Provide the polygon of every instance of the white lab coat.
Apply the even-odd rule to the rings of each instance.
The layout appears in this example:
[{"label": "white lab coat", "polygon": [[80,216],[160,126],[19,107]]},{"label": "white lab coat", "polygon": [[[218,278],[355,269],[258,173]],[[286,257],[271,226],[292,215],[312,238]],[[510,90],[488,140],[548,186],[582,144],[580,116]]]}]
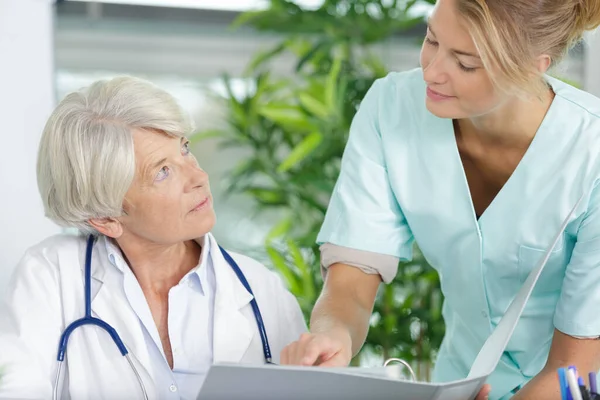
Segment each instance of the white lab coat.
[{"label": "white lab coat", "polygon": [[[29,250],[16,269],[5,302],[0,309],[0,366],[3,376],[0,380],[0,398],[51,398],[57,366],[56,355],[60,336],[65,326],[84,315],[84,297],[83,274],[86,238],[78,236],[59,235],[50,238]],[[96,327],[87,326],[74,331],[69,342],[63,373],[61,398],[84,399],[138,399],[142,397],[138,383],[131,368],[106,332]],[[214,362],[264,363],[262,345],[250,303],[252,296],[244,287],[219,251],[211,251],[216,281],[213,342]],[[126,298],[120,278],[120,272],[109,263],[105,247],[98,242],[94,247],[92,266],[92,315],[105,321],[114,327],[127,347],[151,399],[157,399],[147,346],[139,320]],[[277,276],[255,260],[235,253],[231,253],[248,280],[260,308],[275,362],[279,362],[279,354],[284,346],[297,339],[307,329],[296,299],[285,289]],[[210,235],[211,249],[218,249],[215,239]]]}]

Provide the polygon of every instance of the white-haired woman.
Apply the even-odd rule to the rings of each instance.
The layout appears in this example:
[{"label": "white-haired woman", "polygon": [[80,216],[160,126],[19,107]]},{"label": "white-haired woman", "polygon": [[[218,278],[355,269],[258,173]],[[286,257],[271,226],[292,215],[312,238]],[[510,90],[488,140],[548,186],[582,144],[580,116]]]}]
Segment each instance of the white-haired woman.
[{"label": "white-haired woman", "polygon": [[[307,329],[297,302],[272,272],[250,258],[222,250],[210,232],[215,222],[208,177],[190,152],[186,135],[192,129],[184,113],[169,94],[143,80],[126,77],[97,82],[85,89],[68,95],[53,112],[43,133],[38,158],[38,183],[47,216],[62,226],[78,228],[82,235],[56,235],[29,249],[16,269],[8,294],[0,312],[0,364],[3,368],[0,397],[99,399],[141,398],[144,390],[148,398],[173,399],[196,399],[210,365],[217,362],[265,363],[272,356],[276,363],[282,348]],[[70,333],[64,365],[59,371],[57,353],[61,336],[70,324],[88,314],[113,326],[128,352],[129,364],[109,334],[98,326],[83,326]]]}]

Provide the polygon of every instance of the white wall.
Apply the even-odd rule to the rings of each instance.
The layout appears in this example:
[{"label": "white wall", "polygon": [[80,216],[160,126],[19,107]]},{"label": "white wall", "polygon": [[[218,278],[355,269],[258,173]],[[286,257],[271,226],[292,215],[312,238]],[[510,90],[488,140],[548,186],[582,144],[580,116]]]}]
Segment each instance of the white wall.
[{"label": "white wall", "polygon": [[0,122],[0,227],[0,297],[5,290],[10,274],[26,248],[52,233],[58,232],[58,228],[43,216],[43,211],[37,188],[35,170],[38,143],[45,120],[51,111],[54,100],[53,83],[52,28],[52,17],[53,9],[50,0],[0,0]]},{"label": "white wall", "polygon": [[[173,76],[206,79],[220,78],[224,72],[233,77],[241,77],[252,59],[259,51],[268,49],[280,42],[281,37],[273,35],[260,35],[252,32],[238,33],[231,33],[226,26],[206,28],[187,24],[176,25],[172,22],[134,21],[136,22],[113,21],[108,18],[91,21],[83,19],[63,17],[56,29],[55,55],[57,70],[86,71],[118,71],[138,75],[143,74]],[[418,66],[419,47],[414,38],[400,38],[374,46],[373,51],[389,69],[401,71]],[[288,75],[294,71],[296,60],[295,56],[285,54],[274,61],[270,66],[270,71],[275,75]]]}]

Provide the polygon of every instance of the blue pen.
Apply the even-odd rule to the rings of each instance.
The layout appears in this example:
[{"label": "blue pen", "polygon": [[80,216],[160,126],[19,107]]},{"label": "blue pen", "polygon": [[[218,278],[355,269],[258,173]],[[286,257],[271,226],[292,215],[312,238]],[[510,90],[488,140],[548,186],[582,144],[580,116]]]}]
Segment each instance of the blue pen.
[{"label": "blue pen", "polygon": [[559,368],[558,371],[558,375],[560,387],[561,396],[561,400],[568,400],[568,391],[569,393],[565,369],[563,368]]},{"label": "blue pen", "polygon": [[589,379],[591,394],[594,395],[598,394],[597,389],[597,380],[596,373],[594,372],[590,372],[588,375]]},{"label": "blue pen", "polygon": [[585,384],[583,377],[580,376],[578,379],[578,383],[581,395],[581,399],[584,400],[591,400],[590,394]]}]

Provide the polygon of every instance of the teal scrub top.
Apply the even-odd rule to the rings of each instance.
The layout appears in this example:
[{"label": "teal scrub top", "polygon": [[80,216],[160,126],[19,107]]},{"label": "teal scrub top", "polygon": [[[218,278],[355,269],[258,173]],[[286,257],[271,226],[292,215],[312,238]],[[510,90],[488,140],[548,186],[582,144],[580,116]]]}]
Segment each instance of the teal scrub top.
[{"label": "teal scrub top", "polygon": [[390,75],[376,81],[365,97],[353,121],[339,176],[317,241],[399,257],[410,261],[413,242],[417,243],[429,263],[438,271],[444,296],[443,315],[446,325],[446,333],[435,364],[434,381],[446,381],[465,378],[480,348],[498,323],[512,300],[557,233],[561,224],[581,196],[586,194],[553,251],[500,362],[488,381],[492,386],[491,399],[506,398],[541,371],[546,361],[555,328],[571,336],[592,337],[600,335],[600,191],[597,187],[600,176],[600,99],[553,78],[546,77],[556,95],[528,150],[508,181],[479,219],[475,215],[464,170],[456,143],[452,120],[437,118],[425,106],[426,86],[420,69]]}]

